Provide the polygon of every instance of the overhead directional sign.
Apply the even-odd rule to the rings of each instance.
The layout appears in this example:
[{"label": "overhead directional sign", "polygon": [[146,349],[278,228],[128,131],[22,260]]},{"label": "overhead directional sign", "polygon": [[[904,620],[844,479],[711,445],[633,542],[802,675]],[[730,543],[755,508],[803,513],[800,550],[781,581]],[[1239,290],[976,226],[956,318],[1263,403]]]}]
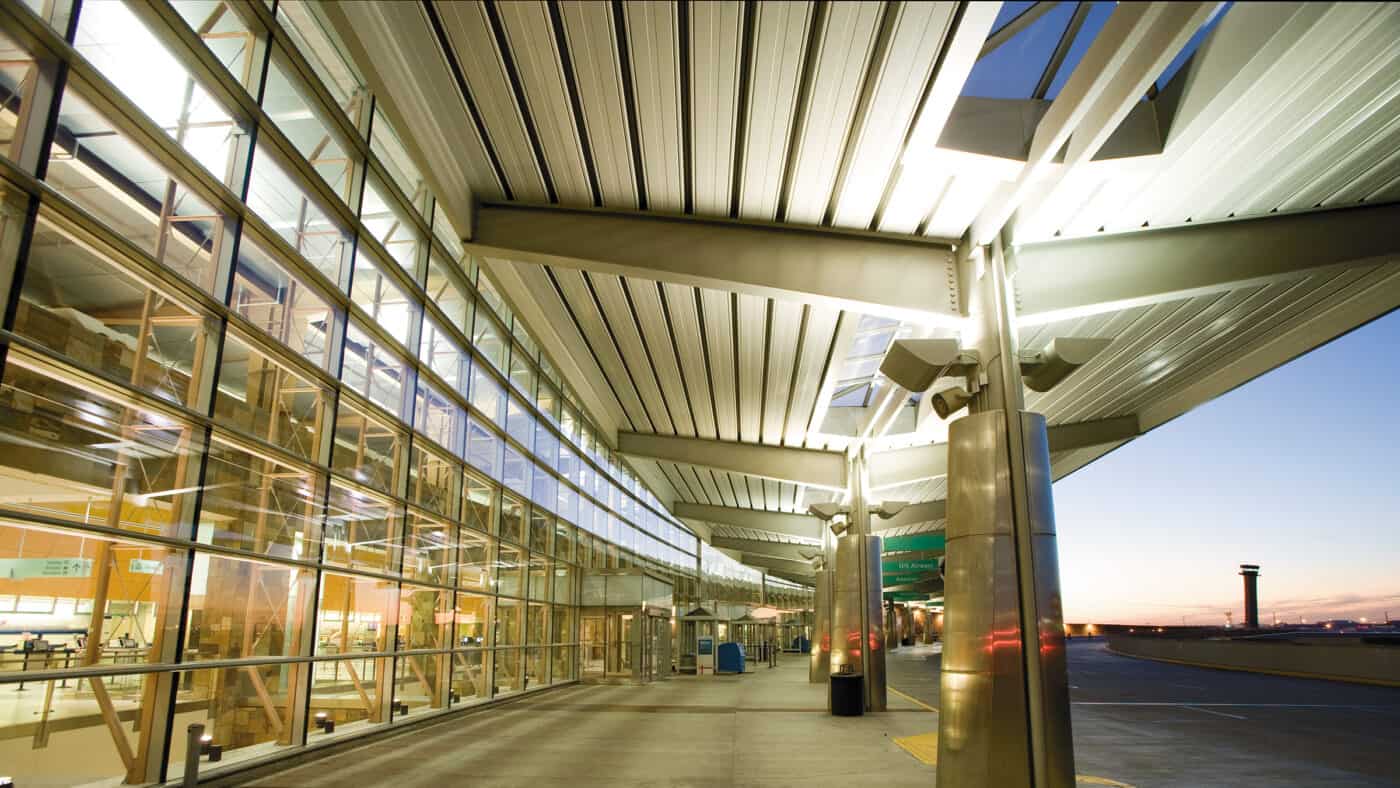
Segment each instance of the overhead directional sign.
[{"label": "overhead directional sign", "polygon": [[945,534],[941,532],[934,533],[922,533],[888,537],[883,540],[883,552],[938,550],[945,550]]},{"label": "overhead directional sign", "polygon": [[882,571],[887,575],[902,573],[937,571],[938,567],[938,559],[922,559],[920,560],[895,560],[882,562]]}]

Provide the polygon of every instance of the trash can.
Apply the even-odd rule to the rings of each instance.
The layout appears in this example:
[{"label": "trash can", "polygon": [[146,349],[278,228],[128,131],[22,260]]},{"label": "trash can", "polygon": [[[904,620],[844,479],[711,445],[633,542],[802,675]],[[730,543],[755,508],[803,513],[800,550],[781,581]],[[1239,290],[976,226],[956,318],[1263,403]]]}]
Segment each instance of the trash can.
[{"label": "trash can", "polygon": [[863,674],[857,673],[838,673],[829,675],[830,708],[833,716],[859,716],[863,714],[864,708],[863,683]]}]

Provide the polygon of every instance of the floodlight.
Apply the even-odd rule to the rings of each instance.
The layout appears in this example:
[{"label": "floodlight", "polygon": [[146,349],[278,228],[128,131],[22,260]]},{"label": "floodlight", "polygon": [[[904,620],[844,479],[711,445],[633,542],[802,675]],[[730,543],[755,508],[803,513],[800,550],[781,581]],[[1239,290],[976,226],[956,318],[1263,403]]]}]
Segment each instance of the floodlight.
[{"label": "floodlight", "polygon": [[921,338],[917,339],[899,339],[892,342],[881,362],[880,372],[899,386],[916,393],[926,391],[941,377],[952,375],[965,375],[979,362],[976,350],[963,350],[956,339]]},{"label": "floodlight", "polygon": [[884,501],[876,507],[872,507],[872,512],[877,515],[882,519],[890,519],[896,516],[905,508],[910,504],[906,501]]},{"label": "floodlight", "polygon": [[932,407],[939,418],[946,421],[952,414],[966,407],[971,400],[973,395],[961,387],[955,387],[930,394]]},{"label": "floodlight", "polygon": [[1033,391],[1048,392],[1062,381],[1075,370],[1088,362],[1111,343],[1112,339],[1055,337],[1042,351],[1023,352],[1019,361],[1025,385]]},{"label": "floodlight", "polygon": [[839,536],[843,534],[849,527],[847,523],[843,521],[834,521],[829,524],[830,529],[834,535]]},{"label": "floodlight", "polygon": [[836,503],[816,503],[809,506],[808,513],[824,521],[829,521],[841,514],[849,513],[849,507]]}]

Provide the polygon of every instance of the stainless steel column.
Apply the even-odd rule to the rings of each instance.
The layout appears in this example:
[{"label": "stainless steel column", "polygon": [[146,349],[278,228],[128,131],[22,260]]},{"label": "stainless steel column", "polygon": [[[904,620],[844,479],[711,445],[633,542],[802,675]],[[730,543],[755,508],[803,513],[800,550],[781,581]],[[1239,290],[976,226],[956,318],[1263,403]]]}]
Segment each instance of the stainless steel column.
[{"label": "stainless steel column", "polygon": [[887,704],[885,660],[884,613],[882,602],[881,538],[870,535],[869,478],[864,447],[851,456],[848,470],[849,490],[848,529],[836,541],[836,552],[832,578],[832,655],[831,668],[834,672],[843,664],[851,664],[864,675],[865,707],[867,711],[884,711]]},{"label": "stainless steel column", "polygon": [[999,240],[985,253],[985,266],[976,266],[977,250],[960,267],[975,325],[963,341],[976,347],[982,362],[971,414],[952,423],[949,436],[947,541],[939,751],[937,780],[940,787],[991,785],[1007,788],[1072,788],[1075,784],[1047,435],[1044,417],[1025,412],[1014,322],[1014,302]]},{"label": "stainless steel column", "polygon": [[826,683],[831,672],[830,662],[831,646],[831,572],[827,567],[815,571],[814,616],[811,636],[812,640],[810,654],[809,683]]},{"label": "stainless steel column", "polygon": [[833,603],[831,672],[839,672],[841,665],[851,665],[854,672],[863,674],[867,711],[885,711],[887,697],[885,667],[883,619],[880,590],[880,538],[849,532],[836,539],[837,546],[833,590]]}]

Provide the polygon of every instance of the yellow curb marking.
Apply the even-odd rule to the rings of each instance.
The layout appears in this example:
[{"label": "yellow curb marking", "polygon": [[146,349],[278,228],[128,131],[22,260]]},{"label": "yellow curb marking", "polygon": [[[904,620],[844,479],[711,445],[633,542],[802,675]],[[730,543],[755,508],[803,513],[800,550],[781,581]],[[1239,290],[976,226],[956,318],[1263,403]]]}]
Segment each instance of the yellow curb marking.
[{"label": "yellow curb marking", "polygon": [[908,752],[920,761],[927,765],[936,766],[938,751],[938,732],[932,732],[893,739],[894,743]]},{"label": "yellow curb marking", "polygon": [[1117,788],[1136,788],[1133,785],[1106,778],[1086,775],[1076,775],[1076,783],[1086,784],[1110,786]]},{"label": "yellow curb marking", "polygon": [[926,710],[937,713],[938,709],[892,687],[887,687],[888,691]]}]

